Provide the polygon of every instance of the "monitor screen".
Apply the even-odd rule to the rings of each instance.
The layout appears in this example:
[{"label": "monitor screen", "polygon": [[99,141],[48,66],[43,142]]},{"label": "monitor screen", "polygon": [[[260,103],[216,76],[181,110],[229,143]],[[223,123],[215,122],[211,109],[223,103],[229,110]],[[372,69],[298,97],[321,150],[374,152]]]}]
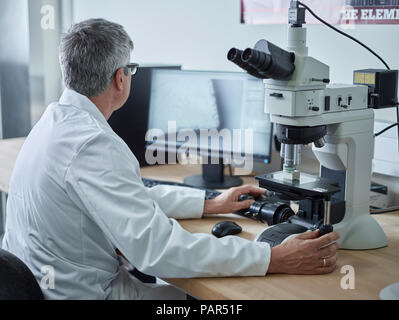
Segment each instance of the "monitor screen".
[{"label": "monitor screen", "polygon": [[265,92],[263,81],[255,78],[245,73],[235,72],[228,72],[173,70],[154,70],[152,74],[148,127],[151,133],[147,137],[147,143],[151,145],[164,143],[168,150],[184,146],[191,151],[195,149],[202,154],[219,154],[219,152],[243,155],[251,155],[255,160],[269,163],[271,155],[272,131],[273,131],[269,116],[264,112]]}]

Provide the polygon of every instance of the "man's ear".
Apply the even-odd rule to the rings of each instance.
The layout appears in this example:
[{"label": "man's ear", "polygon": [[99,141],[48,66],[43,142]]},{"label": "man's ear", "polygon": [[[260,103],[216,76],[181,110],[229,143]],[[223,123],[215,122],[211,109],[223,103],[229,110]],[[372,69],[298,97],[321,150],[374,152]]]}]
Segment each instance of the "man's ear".
[{"label": "man's ear", "polygon": [[124,89],[125,84],[124,83],[124,72],[123,68],[120,68],[116,73],[114,79],[114,84],[117,90],[119,91],[123,91]]}]

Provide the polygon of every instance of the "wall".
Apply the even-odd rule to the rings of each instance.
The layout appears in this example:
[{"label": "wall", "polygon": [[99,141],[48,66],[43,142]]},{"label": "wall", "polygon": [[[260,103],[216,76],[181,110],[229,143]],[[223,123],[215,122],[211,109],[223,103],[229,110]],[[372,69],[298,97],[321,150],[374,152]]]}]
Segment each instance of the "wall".
[{"label": "wall", "polygon": [[0,85],[1,110],[0,137],[5,139],[26,136],[30,130],[30,107],[29,84],[29,27],[27,22],[28,18],[28,0],[5,0],[0,2]]},{"label": "wall", "polygon": [[[90,18],[101,17],[122,24],[131,36],[136,46],[132,59],[140,63],[163,63],[180,64],[189,69],[239,70],[226,59],[227,51],[232,47],[245,48],[253,45],[260,39],[264,38],[284,48],[286,43],[287,25],[240,25],[240,0],[171,0],[167,1],[157,0],[73,0],[75,22]],[[324,26],[318,25],[308,25],[308,45],[312,56],[330,65],[332,81],[336,83],[352,83],[353,70],[367,68],[383,68],[382,64],[371,54],[357,44],[345,38]],[[351,35],[363,41],[385,59],[392,69],[399,69],[399,60],[397,56],[399,49],[399,26],[381,25],[358,26],[353,30],[347,30]],[[375,112],[377,120],[390,123],[397,117],[394,109]],[[390,178],[390,187],[399,195],[399,179]],[[396,142],[394,142],[388,153],[397,152]],[[380,180],[385,178],[379,175]],[[393,198],[399,201],[399,197]]]},{"label": "wall", "polygon": [[[65,29],[62,24],[66,19],[69,26],[73,18],[68,18],[67,15],[69,6],[65,5],[73,2],[65,0],[29,0],[29,17],[30,51],[30,78],[32,103],[31,107],[32,127],[39,120],[42,114],[49,104],[59,99],[62,89],[62,80],[61,71],[59,66],[58,51],[61,31]],[[42,20],[46,12],[42,13],[42,7],[51,5],[54,10],[54,26],[42,29]]]},{"label": "wall", "polygon": [[[2,0],[0,3],[0,139],[12,138],[25,136],[29,133],[30,127],[30,107],[29,84],[29,39],[28,12],[28,0]],[[2,240],[4,229],[5,219],[6,197],[4,193],[0,192],[0,240]]]}]

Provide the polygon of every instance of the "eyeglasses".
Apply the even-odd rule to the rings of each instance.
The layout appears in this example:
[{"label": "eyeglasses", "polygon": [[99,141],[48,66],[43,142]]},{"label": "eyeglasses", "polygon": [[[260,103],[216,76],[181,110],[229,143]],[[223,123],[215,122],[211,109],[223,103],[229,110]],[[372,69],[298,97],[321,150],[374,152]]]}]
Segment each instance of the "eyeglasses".
[{"label": "eyeglasses", "polygon": [[125,70],[127,69],[131,69],[130,70],[132,76],[136,74],[138,70],[139,66],[139,64],[135,63],[132,63],[128,64],[126,67],[125,65]]}]

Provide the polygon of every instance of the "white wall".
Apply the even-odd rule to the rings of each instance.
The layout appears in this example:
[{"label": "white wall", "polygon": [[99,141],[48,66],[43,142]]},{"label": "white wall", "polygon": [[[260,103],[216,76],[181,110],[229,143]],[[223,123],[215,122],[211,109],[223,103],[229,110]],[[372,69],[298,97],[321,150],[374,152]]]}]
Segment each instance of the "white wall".
[{"label": "white wall", "polygon": [[[287,25],[240,25],[240,0],[234,0],[118,0],[74,0],[74,22],[93,17],[102,17],[122,24],[130,34],[136,45],[134,56],[135,60],[142,63],[147,62],[181,63],[188,68],[194,68],[228,70],[235,70],[234,66],[226,59],[227,51],[234,46],[244,48],[252,46],[260,39],[264,38],[282,47],[286,46]],[[377,68],[384,67],[377,59],[358,45],[350,40],[345,38],[324,26],[318,25],[309,25],[308,40],[311,55],[323,61],[331,66],[331,74],[333,82],[340,82],[351,83],[354,69],[373,67]],[[370,26],[356,26],[355,30],[347,31],[352,35],[365,42],[385,59],[391,68],[399,68],[399,26],[374,25]],[[390,120],[389,116],[384,118]]]},{"label": "white wall", "polygon": [[[131,36],[136,46],[133,58],[140,63],[162,63],[181,64],[187,69],[239,70],[225,58],[230,47],[246,48],[253,45],[260,39],[264,38],[282,47],[286,46],[287,25],[240,25],[240,0],[234,0],[135,0],[74,0],[74,22],[89,18],[100,17],[122,24]],[[334,83],[352,83],[354,69],[385,67],[371,54],[357,44],[322,25],[308,25],[308,43],[311,55],[331,66],[331,78]],[[364,42],[385,59],[392,69],[399,69],[399,26],[383,25],[373,25],[369,26],[359,26],[347,32]],[[377,111],[377,119],[392,122],[396,115],[394,110]]]},{"label": "white wall", "polygon": [[[136,46],[132,59],[140,63],[163,63],[180,64],[189,69],[239,70],[225,58],[230,47],[244,48],[251,47],[260,39],[266,39],[282,47],[286,46],[287,25],[240,25],[240,0],[79,0],[73,0],[75,22],[90,18],[101,17],[122,24],[131,36]],[[385,68],[373,55],[357,44],[322,25],[308,25],[308,45],[312,56],[330,65],[332,81],[336,83],[352,83],[353,70],[367,68]],[[369,26],[358,26],[353,30],[346,30],[353,36],[364,42],[384,58],[392,69],[399,69],[399,25],[373,25]],[[396,118],[395,110],[376,111],[376,119],[392,123]],[[399,180],[395,180],[393,187],[399,193]]]},{"label": "white wall", "polygon": [[[61,5],[61,0],[29,0],[29,23],[30,45],[30,67],[31,119],[32,127],[38,121],[49,104],[59,99],[62,88],[62,77],[58,57],[58,49],[63,18],[61,12],[66,10]],[[41,23],[43,17],[42,8],[49,5],[54,8],[55,20],[54,28],[43,30]]]}]

